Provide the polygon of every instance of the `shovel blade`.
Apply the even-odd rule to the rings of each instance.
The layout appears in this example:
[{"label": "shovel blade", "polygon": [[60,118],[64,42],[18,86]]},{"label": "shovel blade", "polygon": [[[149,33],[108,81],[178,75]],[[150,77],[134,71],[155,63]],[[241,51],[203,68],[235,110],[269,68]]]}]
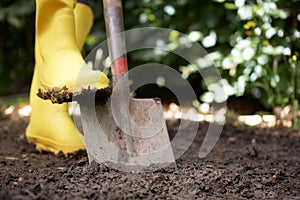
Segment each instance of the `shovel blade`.
[{"label": "shovel blade", "polygon": [[[175,161],[170,142],[164,118],[163,117],[163,111],[161,103],[159,99],[138,99],[130,98],[129,105],[131,132],[127,133],[120,127],[116,123],[121,116],[117,116],[117,112],[112,109],[110,100],[105,106],[95,106],[96,114],[92,115],[94,109],[86,105],[80,105],[81,110],[82,122],[87,150],[90,163],[94,161],[98,163],[104,163],[114,168],[125,171],[138,172],[158,169],[173,164],[175,165]],[[131,142],[133,152],[128,151],[126,142]],[[126,141],[129,135],[131,141]]]}]

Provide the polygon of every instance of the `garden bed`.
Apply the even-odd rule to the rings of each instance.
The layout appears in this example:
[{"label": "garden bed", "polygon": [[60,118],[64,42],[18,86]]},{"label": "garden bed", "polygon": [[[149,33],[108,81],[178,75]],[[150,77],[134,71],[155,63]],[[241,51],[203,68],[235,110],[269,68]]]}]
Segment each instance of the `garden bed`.
[{"label": "garden bed", "polygon": [[[197,198],[210,199],[260,199],[264,198],[277,199],[298,199],[300,192],[300,132],[279,128],[253,128],[242,126],[225,125],[221,137],[211,153],[203,159],[198,158],[199,149],[208,126],[208,123],[201,123],[196,138],[189,149],[177,162],[177,167],[168,167],[157,171],[137,174],[121,172],[110,168],[102,164],[93,167],[89,165],[85,154],[73,156],[67,158],[46,153],[40,153],[35,150],[34,146],[26,142],[24,133],[28,122],[28,117],[2,117],[0,129],[0,164],[1,174],[0,199],[111,199],[128,198],[134,199],[138,198],[153,199],[193,199]],[[168,122],[168,127],[171,138],[175,133],[179,123]],[[189,127],[184,130],[189,135]]]}]

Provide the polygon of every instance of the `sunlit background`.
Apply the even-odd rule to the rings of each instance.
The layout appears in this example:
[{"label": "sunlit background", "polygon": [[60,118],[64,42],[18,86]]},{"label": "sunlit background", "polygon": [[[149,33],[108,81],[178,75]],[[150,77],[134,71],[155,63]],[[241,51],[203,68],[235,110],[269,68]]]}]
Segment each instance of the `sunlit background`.
[{"label": "sunlit background", "polygon": [[[200,57],[197,61],[200,65],[205,67],[205,59],[212,59],[224,78],[219,82],[226,87],[226,99],[218,99],[211,93],[207,89],[215,86],[204,84],[200,75],[196,72],[195,68],[184,60],[169,52],[137,51],[129,53],[129,66],[134,67],[144,63],[157,62],[170,66],[179,71],[183,77],[189,80],[199,98],[194,104],[196,113],[210,113],[209,106],[212,102],[229,100],[228,106],[237,112],[250,111],[245,114],[254,114],[260,111],[265,111],[276,118],[287,118],[295,124],[299,124],[300,70],[299,64],[300,40],[300,0],[295,0],[196,0],[133,0],[124,2],[125,29],[148,26],[161,27],[177,30],[170,33],[169,43],[163,43],[157,42],[157,44],[174,50],[180,45],[190,45],[175,32],[177,31],[186,34],[191,40],[199,43],[207,50],[208,54],[207,58]],[[1,32],[0,43],[0,93],[2,104],[11,105],[10,101],[7,96],[18,95],[13,97],[14,101],[28,102],[27,98],[34,67],[34,32],[35,2],[31,0],[1,0],[0,5],[0,28]],[[102,0],[95,0],[93,4],[95,19],[93,29],[87,39],[83,54],[87,55],[95,46],[106,38],[104,26]],[[166,108],[166,116],[171,116],[176,118],[176,114],[170,114],[174,109],[172,94],[163,88],[158,93],[153,86],[145,86],[136,93],[141,96],[158,96],[163,99],[168,99]],[[271,119],[258,113],[256,121],[263,122]],[[231,103],[244,97],[253,101],[237,104]],[[158,82],[163,83],[163,76]],[[26,107],[26,113],[31,109]]]}]

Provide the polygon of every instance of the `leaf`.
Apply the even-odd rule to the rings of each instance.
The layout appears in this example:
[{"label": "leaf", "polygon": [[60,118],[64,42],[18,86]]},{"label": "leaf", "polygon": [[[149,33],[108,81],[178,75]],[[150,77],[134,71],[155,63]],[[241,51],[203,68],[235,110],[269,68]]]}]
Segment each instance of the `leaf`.
[{"label": "leaf", "polygon": [[32,1],[18,1],[18,2],[13,4],[7,8],[7,13],[10,15],[21,16],[28,15],[34,12],[35,7],[34,6],[34,2]]},{"label": "leaf", "polygon": [[23,25],[23,21],[19,18],[14,15],[9,15],[7,18],[8,23],[17,28],[21,28]]},{"label": "leaf", "polygon": [[229,10],[235,10],[239,8],[233,3],[226,3],[225,2],[224,7]]},{"label": "leaf", "polygon": [[212,0],[215,2],[221,3],[225,2],[225,0]]}]

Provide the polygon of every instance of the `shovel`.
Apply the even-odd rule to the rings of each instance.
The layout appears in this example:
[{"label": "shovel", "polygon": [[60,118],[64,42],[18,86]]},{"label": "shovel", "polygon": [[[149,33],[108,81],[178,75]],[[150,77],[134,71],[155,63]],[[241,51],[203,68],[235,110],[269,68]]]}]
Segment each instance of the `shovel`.
[{"label": "shovel", "polygon": [[102,89],[83,89],[78,92],[72,92],[67,87],[59,88],[53,88],[46,91],[39,89],[37,95],[44,100],[51,100],[52,103],[62,103],[76,101],[79,103],[81,115],[81,126],[83,130],[87,152],[90,164],[96,163],[104,163],[110,167],[124,171],[136,172],[147,171],[151,171],[165,167],[171,164],[175,165],[175,161],[165,122],[163,116],[163,111],[161,102],[158,98],[152,99],[135,99],[130,96],[126,54],[123,23],[122,4],[121,0],[103,0],[107,37],[107,41],[113,76],[113,91],[110,87]]},{"label": "shovel", "polygon": [[81,117],[87,151],[90,163],[96,162],[99,163],[105,163],[111,167],[124,171],[137,172],[152,170],[158,169],[175,163],[175,162],[163,114],[161,102],[159,99],[135,99],[130,96],[124,34],[123,29],[123,23],[122,4],[121,0],[103,0],[109,54],[111,61],[113,80],[113,90],[111,96],[105,105],[95,105],[95,93],[89,98],[85,98],[85,101],[79,101],[81,113]]}]

